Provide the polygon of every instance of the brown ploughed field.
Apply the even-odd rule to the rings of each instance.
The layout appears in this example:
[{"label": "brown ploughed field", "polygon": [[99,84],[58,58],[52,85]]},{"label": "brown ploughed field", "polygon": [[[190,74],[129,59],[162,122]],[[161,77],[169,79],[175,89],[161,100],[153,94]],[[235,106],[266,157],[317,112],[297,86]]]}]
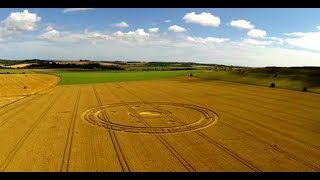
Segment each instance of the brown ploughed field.
[{"label": "brown ploughed field", "polygon": [[[181,171],[185,172],[208,171],[320,171],[320,94],[278,89],[220,81],[212,81],[186,77],[166,80],[159,80],[81,85],[61,85],[53,87],[59,80],[50,75],[28,74],[26,79],[21,75],[13,77],[0,76],[0,98],[20,95],[26,97],[0,108],[0,171],[142,171]],[[26,89],[20,88],[27,85]],[[36,93],[45,90],[43,93]]]}]

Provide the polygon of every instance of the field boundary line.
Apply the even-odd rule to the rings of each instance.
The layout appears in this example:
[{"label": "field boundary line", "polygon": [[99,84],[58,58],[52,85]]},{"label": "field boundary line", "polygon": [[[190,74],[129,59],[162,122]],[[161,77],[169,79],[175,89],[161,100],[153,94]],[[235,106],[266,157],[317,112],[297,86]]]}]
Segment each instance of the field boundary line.
[{"label": "field boundary line", "polygon": [[[39,93],[46,91],[51,90],[57,86],[61,81],[61,79],[59,76],[60,81],[59,79],[58,83],[51,85],[34,93],[32,93],[27,95],[23,95],[21,96],[26,96],[18,100],[11,102],[0,107],[0,109],[1,109],[15,103],[19,101],[27,98],[30,97],[37,95],[43,95],[49,93],[49,92],[41,94]],[[54,76],[56,75],[51,75]],[[12,96],[15,97],[17,96]]]},{"label": "field boundary line", "polygon": [[28,104],[29,103],[35,100],[35,98],[34,98],[32,99],[31,99],[25,102],[22,103],[24,104],[19,104],[21,105],[15,108],[13,108],[4,112],[2,115],[4,115],[10,112],[11,113],[12,113],[14,114],[10,116],[5,120],[1,122],[0,123],[0,128],[9,121],[12,120],[10,119],[16,115],[18,114],[15,112],[19,112],[22,108],[23,110],[25,106],[26,107]]},{"label": "field boundary line", "polygon": [[[8,106],[14,103],[27,98],[31,96],[30,94],[29,96],[25,96],[17,100],[4,105],[0,107],[0,109]],[[0,98],[1,98],[1,97],[0,96]]]},{"label": "field boundary line", "polygon": [[[12,105],[17,102],[21,100],[26,100],[28,98],[32,97],[36,97],[43,96],[50,93],[51,92],[53,91],[51,91],[46,93],[40,94],[31,94],[26,96],[26,97],[13,102],[13,103],[8,104],[3,106],[1,108],[0,106],[0,109],[4,108],[4,106],[6,106],[6,107],[10,105]],[[12,107],[11,109],[7,110],[3,113],[0,115],[3,115],[9,112],[13,109],[16,109],[16,107]],[[32,101],[36,98],[34,98],[29,101],[22,102],[19,107],[20,107],[31,101]],[[52,89],[56,88],[56,86],[51,89],[48,90],[54,90]]]}]

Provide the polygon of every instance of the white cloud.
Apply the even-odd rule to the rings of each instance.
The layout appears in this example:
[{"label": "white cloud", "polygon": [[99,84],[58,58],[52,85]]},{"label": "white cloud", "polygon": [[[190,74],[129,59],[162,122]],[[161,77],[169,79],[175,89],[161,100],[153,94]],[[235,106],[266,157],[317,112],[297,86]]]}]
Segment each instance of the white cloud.
[{"label": "white cloud", "polygon": [[84,36],[83,39],[88,40],[109,40],[112,38],[108,35],[103,33],[97,32],[90,32],[86,30],[85,31],[83,35]]},{"label": "white cloud", "polygon": [[48,31],[38,36],[38,39],[50,41],[63,41],[67,42],[78,41],[90,41],[105,40],[109,40],[110,38],[110,36],[106,34],[98,32],[90,32],[86,30],[82,33],[81,33],[61,32],[55,29],[49,29]]},{"label": "white cloud", "polygon": [[0,22],[0,38],[5,37],[3,36],[10,35],[16,33],[27,31],[35,31],[37,27],[37,24],[41,21],[41,17],[34,13],[29,13],[29,11],[27,10],[22,11],[24,12],[13,12],[4,20]]},{"label": "white cloud", "polygon": [[186,32],[186,29],[182,27],[175,25],[171,26],[168,28],[169,31],[178,33],[185,32]]},{"label": "white cloud", "polygon": [[39,36],[40,39],[49,40],[56,40],[60,38],[61,37],[61,33],[58,31],[54,29],[51,29],[44,33]]},{"label": "white cloud", "polygon": [[159,28],[149,28],[148,32],[149,30],[149,33],[155,33],[159,32]]},{"label": "white cloud", "polygon": [[22,11],[24,12],[13,12],[2,22],[7,30],[10,31],[34,31],[38,22],[41,21],[41,17],[37,16],[37,14],[33,13],[29,13],[29,11],[27,10]]},{"label": "white cloud", "polygon": [[194,12],[190,12],[192,13],[188,13],[183,17],[183,21],[184,19],[186,23],[192,23],[199,24],[203,26],[205,26],[218,27],[220,24],[220,18],[213,15],[209,13],[203,12],[201,14],[197,14]]},{"label": "white cloud", "polygon": [[7,33],[4,29],[0,27],[0,42],[4,40],[3,39],[7,34]]},{"label": "white cloud", "polygon": [[146,40],[150,39],[150,34],[144,31],[144,29],[138,29],[135,31],[124,32],[120,31],[114,32],[116,33],[109,34],[98,32],[93,32],[95,31],[90,32],[87,30],[83,31],[85,32],[78,33],[74,33],[63,31],[65,32],[61,32],[55,29],[52,29],[38,36],[38,39],[42,40],[51,41],[69,42],[80,41],[89,41],[93,42],[100,41],[104,42],[109,41],[116,42],[118,41],[131,43],[132,42],[143,42]]},{"label": "white cloud", "polygon": [[264,39],[268,39],[271,40],[274,45],[283,45],[284,43],[284,39],[283,38],[273,37],[267,37]]},{"label": "white cloud", "polygon": [[116,32],[112,34],[113,36],[114,37],[119,40],[130,42],[131,41],[136,42],[140,42],[145,40],[149,38],[150,36],[150,34],[145,32],[144,29],[138,29],[135,31],[130,31],[126,33],[119,31]]},{"label": "white cloud", "polygon": [[187,39],[189,41],[199,43],[205,44],[212,43],[220,43],[225,42],[230,40],[226,38],[207,37],[206,38],[198,37],[192,37],[188,36]]},{"label": "white cloud", "polygon": [[320,26],[316,26],[317,29],[320,30]]},{"label": "white cloud", "polygon": [[125,28],[130,26],[125,22],[121,22],[113,25],[120,28]]},{"label": "white cloud", "polygon": [[67,8],[62,11],[65,13],[72,12],[83,11],[92,10],[95,8]]},{"label": "white cloud", "polygon": [[318,31],[316,32],[301,32],[285,33],[285,35],[290,36],[292,37],[288,38],[285,38],[285,42],[292,46],[309,49],[311,50],[315,50],[319,51],[320,49],[320,32]]},{"label": "white cloud", "polygon": [[265,38],[263,37],[267,36],[267,32],[263,30],[257,29],[251,29],[247,34],[249,37],[254,38]]},{"label": "white cloud", "polygon": [[230,23],[231,26],[242,29],[253,29],[255,26],[253,24],[252,25],[250,21],[242,20],[232,20]]},{"label": "white cloud", "polygon": [[172,21],[169,19],[164,21],[166,23],[170,23]]},{"label": "white cloud", "polygon": [[309,33],[299,32],[293,32],[291,33],[284,33],[284,35],[288,36],[299,37],[303,36],[308,34]]},{"label": "white cloud", "polygon": [[265,41],[253,39],[248,38],[250,39],[244,39],[243,42],[248,44],[255,45],[270,45],[274,42],[270,41]]},{"label": "white cloud", "polygon": [[54,27],[49,25],[50,26],[48,26],[43,30],[48,31],[54,30]]}]

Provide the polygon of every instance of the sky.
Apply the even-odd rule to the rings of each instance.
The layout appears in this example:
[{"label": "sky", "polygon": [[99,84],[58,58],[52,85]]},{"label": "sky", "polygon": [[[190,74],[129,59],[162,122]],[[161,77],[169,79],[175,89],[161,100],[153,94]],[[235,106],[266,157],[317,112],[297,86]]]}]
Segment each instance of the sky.
[{"label": "sky", "polygon": [[26,9],[20,8],[0,8],[0,59],[41,59],[76,60],[83,59],[112,61],[116,60],[131,61],[167,61],[190,62],[259,67],[268,66],[320,66],[320,8],[297,9],[271,8],[153,8],[33,8]]}]

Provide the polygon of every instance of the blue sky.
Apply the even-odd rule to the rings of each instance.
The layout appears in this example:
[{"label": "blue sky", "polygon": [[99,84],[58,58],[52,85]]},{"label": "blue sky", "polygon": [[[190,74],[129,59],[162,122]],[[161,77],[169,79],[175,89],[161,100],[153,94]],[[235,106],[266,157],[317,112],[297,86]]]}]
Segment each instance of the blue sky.
[{"label": "blue sky", "polygon": [[66,59],[121,60],[164,61],[188,61],[208,63],[227,64],[249,66],[320,66],[320,9],[289,9],[277,8],[273,9],[259,8],[255,9],[235,8],[142,8],[138,9],[132,8],[114,9],[110,8],[82,9],[72,8],[66,9],[54,8],[7,9],[3,7],[0,11],[0,58],[17,59],[37,58],[50,59]]}]

